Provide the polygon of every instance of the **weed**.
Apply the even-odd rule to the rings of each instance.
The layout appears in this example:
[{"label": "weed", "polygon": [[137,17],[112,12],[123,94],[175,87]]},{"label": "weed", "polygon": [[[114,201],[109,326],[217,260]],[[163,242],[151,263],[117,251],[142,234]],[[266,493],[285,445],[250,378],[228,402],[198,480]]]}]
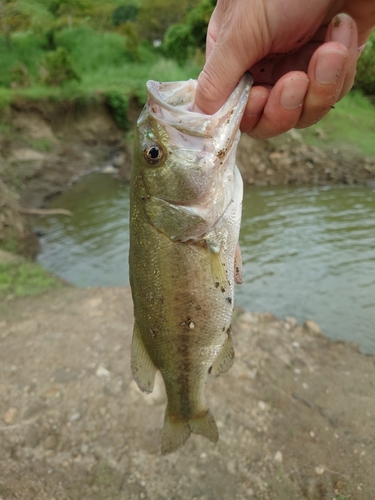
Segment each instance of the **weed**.
[{"label": "weed", "polygon": [[1,242],[0,247],[0,249],[13,254],[18,254],[19,252],[19,246],[17,241],[13,239],[10,239],[4,242]]},{"label": "weed", "polygon": [[43,267],[37,264],[29,262],[25,262],[20,264],[0,264],[0,296],[18,296],[37,295],[42,293],[49,289],[61,286],[60,282],[46,271]]},{"label": "weed", "polygon": [[107,102],[109,106],[118,125],[123,129],[129,128],[129,121],[127,116],[128,102],[128,98],[122,93],[116,90],[107,92]]},{"label": "weed", "polygon": [[2,122],[0,124],[0,134],[5,135],[3,136],[7,137],[11,136],[12,132],[14,132],[13,128],[10,124]]},{"label": "weed", "polygon": [[26,141],[33,149],[42,152],[46,152],[50,151],[52,145],[50,140],[43,138],[37,139],[27,138]]},{"label": "weed", "polygon": [[74,68],[71,60],[66,49],[59,46],[56,50],[47,54],[40,68],[40,76],[43,83],[50,86],[59,86],[69,81],[75,80],[79,82],[80,78]]}]

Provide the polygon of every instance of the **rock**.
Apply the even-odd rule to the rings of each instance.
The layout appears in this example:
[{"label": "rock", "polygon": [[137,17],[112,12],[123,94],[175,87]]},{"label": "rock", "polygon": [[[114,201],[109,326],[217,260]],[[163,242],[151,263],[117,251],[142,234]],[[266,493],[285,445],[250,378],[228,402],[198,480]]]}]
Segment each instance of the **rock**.
[{"label": "rock", "polygon": [[43,445],[45,450],[52,450],[57,448],[58,443],[58,439],[56,435],[48,435],[45,439]]},{"label": "rock", "polygon": [[246,323],[252,324],[256,324],[259,322],[258,317],[254,314],[249,312],[245,312],[244,314],[240,316],[240,320]]},{"label": "rock", "polygon": [[286,134],[288,137],[295,141],[299,143],[301,143],[303,142],[303,138],[302,134],[295,129],[290,129]]},{"label": "rock", "polygon": [[15,420],[15,418],[17,414],[17,409],[12,407],[11,406],[4,414],[3,419],[6,424],[12,424]]},{"label": "rock", "polygon": [[298,324],[298,323],[296,318],[294,317],[286,317],[285,319],[286,323],[288,323],[292,329],[293,328]]},{"label": "rock", "polygon": [[108,164],[101,168],[100,172],[106,174],[112,174],[117,173],[117,168],[110,164]]},{"label": "rock", "polygon": [[317,128],[314,130],[314,134],[320,139],[324,141],[327,140],[327,136],[323,129],[321,128]]},{"label": "rock", "polygon": [[281,451],[277,451],[275,454],[274,459],[274,461],[281,464],[283,461],[283,455]]},{"label": "rock", "polygon": [[10,161],[13,162],[25,162],[40,161],[45,159],[46,155],[43,153],[30,148],[21,148],[23,149],[14,150],[11,156]]},{"label": "rock", "polygon": [[104,367],[100,365],[99,365],[96,370],[95,374],[99,377],[110,377],[110,372]]},{"label": "rock", "polygon": [[125,166],[126,161],[127,157],[125,154],[119,154],[115,156],[112,161],[113,166],[117,168],[121,168]]},{"label": "rock", "polygon": [[304,325],[310,334],[317,335],[318,335],[322,334],[321,330],[319,326],[315,321],[311,320],[306,320],[304,324]]}]

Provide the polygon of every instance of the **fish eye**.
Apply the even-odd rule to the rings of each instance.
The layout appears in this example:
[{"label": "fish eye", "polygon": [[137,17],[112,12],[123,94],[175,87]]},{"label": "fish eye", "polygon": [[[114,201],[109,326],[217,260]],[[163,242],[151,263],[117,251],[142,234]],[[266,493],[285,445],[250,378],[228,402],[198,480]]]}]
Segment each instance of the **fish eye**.
[{"label": "fish eye", "polygon": [[157,166],[160,164],[163,158],[164,154],[162,147],[157,144],[149,144],[144,151],[144,156],[146,160],[150,165]]}]

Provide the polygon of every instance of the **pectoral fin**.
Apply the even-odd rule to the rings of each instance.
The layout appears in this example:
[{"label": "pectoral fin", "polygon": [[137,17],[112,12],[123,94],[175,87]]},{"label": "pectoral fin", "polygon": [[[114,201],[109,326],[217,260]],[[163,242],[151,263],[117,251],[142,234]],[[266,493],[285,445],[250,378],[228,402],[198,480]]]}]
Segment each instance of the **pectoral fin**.
[{"label": "pectoral fin", "polygon": [[151,359],[143,343],[137,324],[135,322],[134,327],[131,351],[131,365],[133,376],[138,386],[143,392],[150,393],[153,391],[157,368]]},{"label": "pectoral fin", "polygon": [[228,336],[212,366],[211,371],[215,376],[219,376],[220,374],[228,371],[232,366],[234,362],[234,356],[235,356],[233,344],[231,330],[228,331]]},{"label": "pectoral fin", "polygon": [[210,255],[211,273],[215,287],[220,288],[224,292],[227,286],[227,280],[226,275],[221,256],[221,251],[216,252],[209,248]]},{"label": "pectoral fin", "polygon": [[234,267],[234,279],[236,284],[241,284],[243,283],[242,274],[242,260],[241,251],[239,243],[237,243],[235,254]]}]

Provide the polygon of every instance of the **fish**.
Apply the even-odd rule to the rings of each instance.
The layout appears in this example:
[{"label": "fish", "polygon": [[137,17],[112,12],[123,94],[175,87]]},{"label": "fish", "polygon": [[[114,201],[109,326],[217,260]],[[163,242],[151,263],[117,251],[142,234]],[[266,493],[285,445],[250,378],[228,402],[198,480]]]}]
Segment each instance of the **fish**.
[{"label": "fish", "polygon": [[194,102],[197,81],[165,82],[147,81],[147,102],[138,119],[135,135],[130,187],[130,239],[129,264],[130,282],[134,307],[134,326],[131,350],[131,367],[133,376],[139,388],[148,394],[153,391],[156,372],[160,370],[168,397],[161,437],[161,451],[163,455],[174,452],[182,446],[192,433],[199,434],[216,443],[219,438],[217,426],[205,398],[204,389],[208,374],[218,375],[229,370],[235,361],[231,327],[235,283],[241,283],[241,260],[238,242],[241,217],[243,185],[240,173],[234,161],[240,134],[239,127],[246,105],[252,81],[251,74],[245,74],[222,108],[214,114],[208,115],[196,110]]}]

